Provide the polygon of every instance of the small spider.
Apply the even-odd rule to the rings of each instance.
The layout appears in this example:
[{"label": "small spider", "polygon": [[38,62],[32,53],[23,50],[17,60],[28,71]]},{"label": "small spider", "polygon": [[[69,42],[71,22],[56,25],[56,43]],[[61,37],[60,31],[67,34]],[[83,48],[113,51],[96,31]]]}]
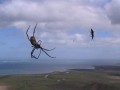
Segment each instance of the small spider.
[{"label": "small spider", "polygon": [[[41,45],[42,41],[40,39],[37,43],[35,37],[36,36],[34,36],[37,25],[37,23],[34,28],[33,34],[34,35],[29,38],[28,34],[27,34],[30,27],[30,25],[28,28],[26,32],[26,34],[28,38],[29,41],[31,42],[33,49],[31,52],[31,58],[33,58],[38,59],[41,53],[41,50],[47,55],[52,58],[56,58],[57,57],[53,57],[49,55],[46,51],[50,51],[56,49],[54,48],[49,50],[42,47]],[[38,57],[35,57],[33,54],[35,50],[36,49],[40,49],[40,53],[39,53]],[[40,45],[39,43],[40,41]]]},{"label": "small spider", "polygon": [[91,31],[91,35],[93,41],[94,36],[94,32],[92,28]]}]

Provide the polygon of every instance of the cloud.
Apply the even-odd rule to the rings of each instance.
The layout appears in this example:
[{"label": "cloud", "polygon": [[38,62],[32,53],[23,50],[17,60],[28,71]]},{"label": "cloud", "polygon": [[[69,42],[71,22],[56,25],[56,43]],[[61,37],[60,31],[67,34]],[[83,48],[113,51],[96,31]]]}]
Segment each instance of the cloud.
[{"label": "cloud", "polygon": [[74,34],[70,35],[68,34],[63,32],[55,33],[54,35],[51,33],[46,32],[42,32],[39,36],[41,36],[39,37],[43,39],[43,42],[47,43],[46,42],[55,44],[64,46],[65,45],[70,46],[71,47],[75,45],[77,46],[78,44],[78,43],[76,44],[76,42],[79,42],[80,45],[81,46],[83,45],[81,44],[80,43],[84,43],[84,36],[81,34],[77,33],[73,35]]},{"label": "cloud", "polygon": [[[80,31],[83,30],[88,33],[89,33],[90,28],[94,28],[95,30],[99,29],[103,29],[108,31],[115,35],[120,33],[119,31],[120,27],[120,25],[116,26],[110,23],[110,21],[113,23],[119,23],[119,12],[117,16],[116,10],[119,10],[115,8],[119,8],[119,3],[118,5],[119,0],[112,0],[110,3],[110,0],[10,0],[10,1],[0,4],[0,16],[1,20],[0,22],[0,26],[14,26],[24,31],[24,33],[30,24],[31,26],[29,33],[31,35],[33,31],[33,29],[36,23],[38,23],[38,26],[36,32],[37,39],[41,39],[50,43],[53,43],[65,45],[72,45],[76,46],[76,44],[72,44],[74,39],[75,40],[85,47],[90,40],[86,38],[90,38],[88,34],[77,32],[73,34],[69,34],[69,32],[74,31],[77,27]],[[110,39],[97,40],[103,43],[99,43],[100,45],[105,42],[109,43],[110,44],[114,44],[108,42],[113,42],[115,38],[111,38],[113,39],[108,40]],[[97,45],[98,41],[94,41]],[[115,12],[115,14],[112,13]],[[116,37],[119,38],[119,37],[120,36]],[[115,29],[117,30],[112,30]]]},{"label": "cloud", "polygon": [[120,0],[112,0],[111,2],[106,5],[106,9],[107,15],[111,21],[112,24],[120,24]]},{"label": "cloud", "polygon": [[120,38],[116,38],[106,37],[107,38],[102,38],[96,39],[98,40],[93,43],[98,47],[102,47],[100,46],[105,47],[119,47],[120,45]]},{"label": "cloud", "polygon": [[[11,2],[0,5],[0,10],[1,14],[0,16],[3,22],[4,21],[11,23],[9,24],[21,22],[25,22],[29,23],[30,22],[34,22],[45,23],[45,27],[51,29],[56,29],[54,30],[61,28],[69,29],[69,28],[78,26],[82,26],[86,27],[91,26],[97,23],[98,23],[99,24],[101,20],[105,18],[101,9],[92,7],[91,6],[87,6],[81,5],[84,3],[88,1],[90,2],[89,0],[83,1],[85,2],[76,0],[75,1],[71,0],[69,0],[70,2],[63,0],[50,0],[52,1],[47,0],[39,2],[35,1],[33,2],[29,2],[26,0],[12,0]],[[96,21],[99,20],[100,20],[99,23]],[[102,15],[102,17],[99,16]]]}]

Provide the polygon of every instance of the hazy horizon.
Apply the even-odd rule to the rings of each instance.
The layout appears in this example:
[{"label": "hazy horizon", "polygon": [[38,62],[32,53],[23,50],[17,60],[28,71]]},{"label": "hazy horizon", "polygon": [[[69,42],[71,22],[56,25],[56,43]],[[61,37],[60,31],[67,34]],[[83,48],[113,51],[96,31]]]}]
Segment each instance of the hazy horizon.
[{"label": "hazy horizon", "polygon": [[[11,61],[25,62],[30,60],[30,62],[57,63],[74,63],[72,64],[79,62],[94,64],[115,64],[120,63],[120,9],[120,0],[0,0],[0,51],[1,49],[0,56],[0,62],[13,62]],[[56,47],[56,49],[48,52],[50,55],[56,57],[55,59],[50,58],[43,52],[42,51],[41,55],[37,61],[35,59],[31,59],[31,52],[33,48],[26,35],[26,31],[29,25],[31,26],[29,31],[28,32],[29,36],[31,36],[33,32],[34,27],[37,22],[38,24],[36,30],[35,36],[37,41],[42,40],[41,46],[47,49],[50,49]],[[90,33],[91,27],[95,32],[95,36],[93,40],[92,41]],[[36,50],[34,54],[36,57],[39,53],[39,50]]]}]

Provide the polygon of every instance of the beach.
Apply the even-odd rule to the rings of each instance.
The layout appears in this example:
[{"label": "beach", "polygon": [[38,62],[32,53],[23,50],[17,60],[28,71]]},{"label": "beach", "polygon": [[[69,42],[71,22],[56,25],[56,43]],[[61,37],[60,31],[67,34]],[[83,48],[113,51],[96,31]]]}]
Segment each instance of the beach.
[{"label": "beach", "polygon": [[0,90],[9,90],[7,85],[0,85]]}]

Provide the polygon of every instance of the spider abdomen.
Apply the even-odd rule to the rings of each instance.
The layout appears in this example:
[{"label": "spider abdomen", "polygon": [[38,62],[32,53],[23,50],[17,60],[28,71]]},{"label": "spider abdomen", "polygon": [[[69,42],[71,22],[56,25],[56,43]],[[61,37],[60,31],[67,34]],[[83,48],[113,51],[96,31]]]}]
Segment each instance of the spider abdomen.
[{"label": "spider abdomen", "polygon": [[34,45],[36,44],[36,40],[34,36],[31,36],[30,39],[31,44]]}]

